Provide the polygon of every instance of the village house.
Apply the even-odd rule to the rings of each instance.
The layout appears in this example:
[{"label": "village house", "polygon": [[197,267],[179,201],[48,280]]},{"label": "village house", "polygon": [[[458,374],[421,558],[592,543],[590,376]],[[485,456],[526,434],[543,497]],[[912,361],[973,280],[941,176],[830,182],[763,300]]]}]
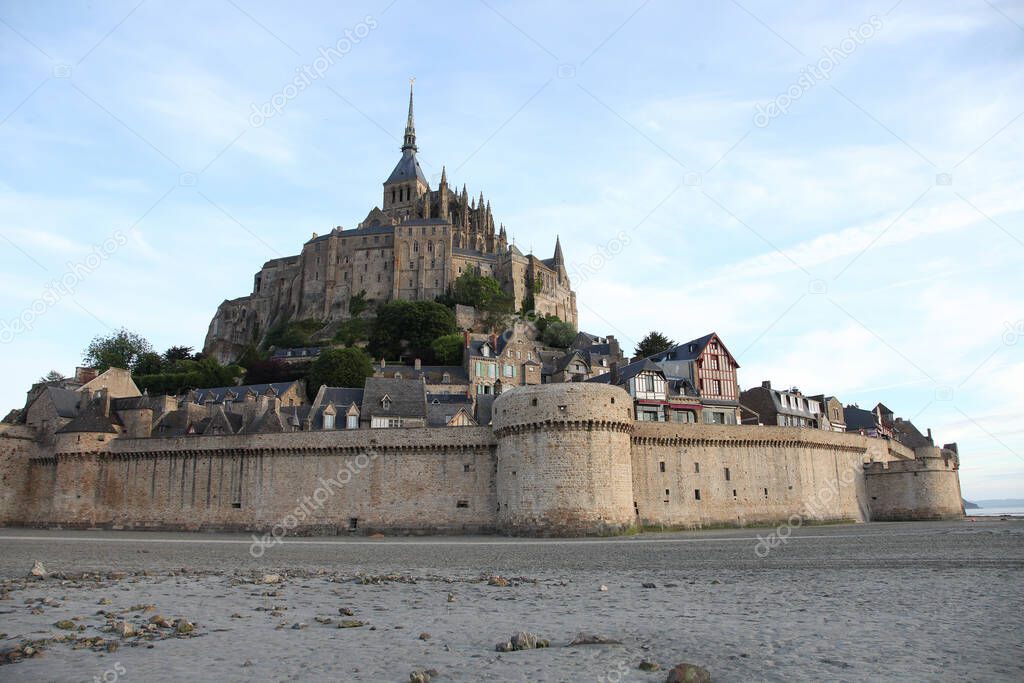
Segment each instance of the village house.
[{"label": "village house", "polygon": [[650,360],[662,369],[668,380],[685,380],[699,393],[703,421],[707,423],[734,424],[739,423],[739,391],[737,376],[738,363],[715,332],[673,347],[661,353],[650,356]]},{"label": "village house", "polygon": [[745,416],[742,423],[782,426],[790,426],[816,429],[821,427],[822,415],[822,407],[818,400],[803,395],[798,389],[782,390],[773,389],[770,381],[765,380],[760,387],[744,390],[739,397],[742,405],[756,412],[757,422]]}]

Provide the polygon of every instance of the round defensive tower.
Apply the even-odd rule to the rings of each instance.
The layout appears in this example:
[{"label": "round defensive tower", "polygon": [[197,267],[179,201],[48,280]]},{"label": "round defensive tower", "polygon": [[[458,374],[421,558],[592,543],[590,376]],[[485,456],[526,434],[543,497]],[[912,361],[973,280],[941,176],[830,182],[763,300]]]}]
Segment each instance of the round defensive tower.
[{"label": "round defensive tower", "polygon": [[511,534],[566,535],[608,534],[623,532],[634,524],[630,434],[633,430],[632,403],[627,393],[618,387],[589,383],[565,383],[515,387],[501,394],[493,404],[492,421],[497,439],[497,462],[496,483],[499,527]]},{"label": "round defensive tower", "polygon": [[938,520],[963,518],[964,514],[958,475],[959,457],[955,451],[933,447],[915,448],[915,458],[884,463],[870,463],[864,466],[866,490],[869,497],[872,521]]}]

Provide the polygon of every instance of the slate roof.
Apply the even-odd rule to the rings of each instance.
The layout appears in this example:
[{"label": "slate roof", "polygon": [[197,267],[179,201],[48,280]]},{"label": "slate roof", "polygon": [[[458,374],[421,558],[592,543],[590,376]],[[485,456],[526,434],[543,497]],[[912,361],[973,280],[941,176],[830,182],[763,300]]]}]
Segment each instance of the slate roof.
[{"label": "slate roof", "polygon": [[[642,359],[620,367],[618,371],[619,376],[618,383],[622,384],[646,370],[651,370],[664,375],[663,370],[650,359]],[[589,382],[611,384],[611,372],[586,380]]]},{"label": "slate roof", "polygon": [[297,381],[274,383],[237,386],[197,389],[195,393],[195,403],[202,404],[206,402],[208,397],[212,397],[214,403],[222,403],[229,392],[233,392],[236,396],[233,401],[243,401],[246,393],[250,390],[258,396],[263,395],[271,386],[279,396],[297,384]]},{"label": "slate roof", "polygon": [[876,429],[877,425],[875,415],[872,411],[859,408],[855,406],[846,406],[844,409],[844,418],[847,431],[856,431],[862,429],[871,430]]},{"label": "slate roof", "polygon": [[650,356],[650,359],[656,362],[669,361],[685,361],[694,360],[698,358],[714,335],[713,332],[685,343],[677,345],[663,352]]},{"label": "slate roof", "polygon": [[425,378],[429,384],[442,384],[443,376],[446,372],[450,379],[450,384],[464,384],[469,382],[465,368],[461,366],[421,366],[421,370],[416,370],[414,366],[396,365],[386,365],[382,371],[377,364],[374,369],[387,377],[393,377],[395,372],[400,372],[403,379],[418,379]]},{"label": "slate roof", "polygon": [[76,391],[54,386],[46,386],[45,393],[53,404],[58,416],[68,418],[75,417],[78,413],[78,404],[82,395]]},{"label": "slate roof", "polygon": [[932,439],[920,432],[911,421],[897,418],[893,424],[893,431],[898,441],[903,444],[911,448],[915,448],[934,445]]},{"label": "slate roof", "polygon": [[113,425],[120,425],[120,420],[114,415],[106,416],[96,407],[90,406],[66,425],[55,433],[118,433]]},{"label": "slate roof", "polygon": [[328,405],[333,405],[339,417],[335,417],[335,427],[339,428],[345,425],[344,415],[353,402],[360,411],[364,395],[364,389],[336,387],[327,387],[324,391],[322,402],[317,406],[316,411],[311,417],[311,428],[315,430],[323,429],[323,413]]},{"label": "slate roof", "polygon": [[[441,395],[461,399],[456,401],[447,400],[441,401],[437,404],[428,402],[427,407],[427,425],[431,427],[442,427],[446,425],[449,419],[455,415],[460,409],[465,409],[468,414],[472,417],[473,413],[473,405],[472,400],[464,396],[456,395]],[[440,395],[431,395],[435,401]]]},{"label": "slate roof", "polygon": [[429,185],[416,157],[415,153],[410,150],[404,152],[401,158],[388,178],[385,182],[387,184],[407,181],[417,177],[424,185]]},{"label": "slate roof", "polygon": [[[398,379],[371,377],[366,380],[361,411],[361,420],[368,421],[373,417],[396,417],[425,419],[425,389],[422,381],[413,379]],[[386,396],[391,399],[390,409],[384,409],[380,402]]]}]

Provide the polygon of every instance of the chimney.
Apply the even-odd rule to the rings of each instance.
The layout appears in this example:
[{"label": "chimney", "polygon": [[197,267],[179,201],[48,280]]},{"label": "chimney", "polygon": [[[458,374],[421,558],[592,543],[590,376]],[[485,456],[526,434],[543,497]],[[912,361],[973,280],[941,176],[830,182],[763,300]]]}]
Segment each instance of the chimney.
[{"label": "chimney", "polygon": [[770,380],[766,380],[762,381],[762,388],[769,389],[770,391],[771,387],[771,383]]},{"label": "chimney", "polygon": [[464,330],[464,346],[469,349],[470,343],[470,334],[468,330]]},{"label": "chimney", "polygon": [[414,368],[417,372],[421,370],[421,360],[418,356],[414,361]]},{"label": "chimney", "polygon": [[619,385],[619,365],[617,361],[613,361],[610,366],[610,385]]},{"label": "chimney", "polygon": [[491,346],[497,356],[497,334],[492,332],[490,336],[490,342]]}]

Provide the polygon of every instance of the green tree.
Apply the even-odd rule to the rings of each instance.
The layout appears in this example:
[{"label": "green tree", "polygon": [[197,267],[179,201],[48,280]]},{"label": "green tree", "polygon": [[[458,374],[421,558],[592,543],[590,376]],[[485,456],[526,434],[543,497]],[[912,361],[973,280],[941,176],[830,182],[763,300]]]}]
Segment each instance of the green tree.
[{"label": "green tree", "polygon": [[263,344],[264,348],[276,347],[281,348],[307,347],[312,345],[311,336],[324,327],[324,322],[316,319],[306,319],[282,323],[269,330]]},{"label": "green tree", "polygon": [[366,290],[364,289],[359,292],[351,296],[349,304],[349,312],[352,317],[357,318],[366,310],[369,304],[366,298]]},{"label": "green tree", "polygon": [[182,360],[175,363],[173,371],[153,374],[137,374],[134,378],[136,385],[152,394],[179,394],[191,389],[230,386],[235,385],[244,372],[243,368],[235,364],[221,365],[215,358],[210,357],[199,360]]},{"label": "green tree", "polygon": [[373,375],[373,367],[371,357],[365,352],[359,348],[325,349],[311,365],[308,375],[308,387],[310,392],[315,393],[321,385],[340,387],[351,387],[362,388],[366,378]]},{"label": "green tree", "polygon": [[354,346],[359,342],[368,340],[368,330],[372,327],[371,323],[367,319],[357,318],[353,318],[340,323],[338,330],[333,337],[334,341],[338,342],[347,346]]},{"label": "green tree", "polygon": [[406,352],[410,352],[425,355],[430,352],[431,343],[437,338],[457,332],[455,316],[452,310],[443,305],[433,301],[415,301],[395,300],[386,304],[379,309],[370,341],[370,347],[375,356],[382,356],[396,358]]},{"label": "green tree", "polygon": [[196,360],[193,347],[187,346],[171,346],[163,353],[163,358],[167,364],[172,364],[182,360]]},{"label": "green tree", "polygon": [[126,329],[122,328],[109,335],[94,337],[87,347],[83,355],[83,363],[102,372],[112,367],[133,370],[142,355],[153,351],[151,344],[143,337]]},{"label": "green tree", "polygon": [[133,374],[158,374],[164,371],[165,367],[164,359],[157,352],[147,352],[140,355],[133,369]]},{"label": "green tree", "polygon": [[542,340],[547,345],[558,348],[567,348],[573,341],[577,335],[576,329],[569,323],[558,320],[546,322],[547,323],[541,335]]},{"label": "green tree", "polygon": [[505,294],[500,284],[495,278],[488,276],[482,276],[473,270],[469,270],[457,278],[452,287],[451,297],[454,303],[470,306],[480,309],[485,309],[496,299],[503,299]]},{"label": "green tree", "polygon": [[44,376],[39,379],[38,382],[43,383],[52,383],[61,382],[67,378],[61,373],[55,370],[51,370]]},{"label": "green tree", "polygon": [[462,361],[464,341],[462,334],[454,333],[439,337],[432,342],[431,347],[435,358],[438,363],[444,365],[460,365]]},{"label": "green tree", "polygon": [[655,331],[650,331],[641,341],[637,346],[634,353],[636,358],[645,358],[663,352],[674,346],[675,342],[659,332]]}]

